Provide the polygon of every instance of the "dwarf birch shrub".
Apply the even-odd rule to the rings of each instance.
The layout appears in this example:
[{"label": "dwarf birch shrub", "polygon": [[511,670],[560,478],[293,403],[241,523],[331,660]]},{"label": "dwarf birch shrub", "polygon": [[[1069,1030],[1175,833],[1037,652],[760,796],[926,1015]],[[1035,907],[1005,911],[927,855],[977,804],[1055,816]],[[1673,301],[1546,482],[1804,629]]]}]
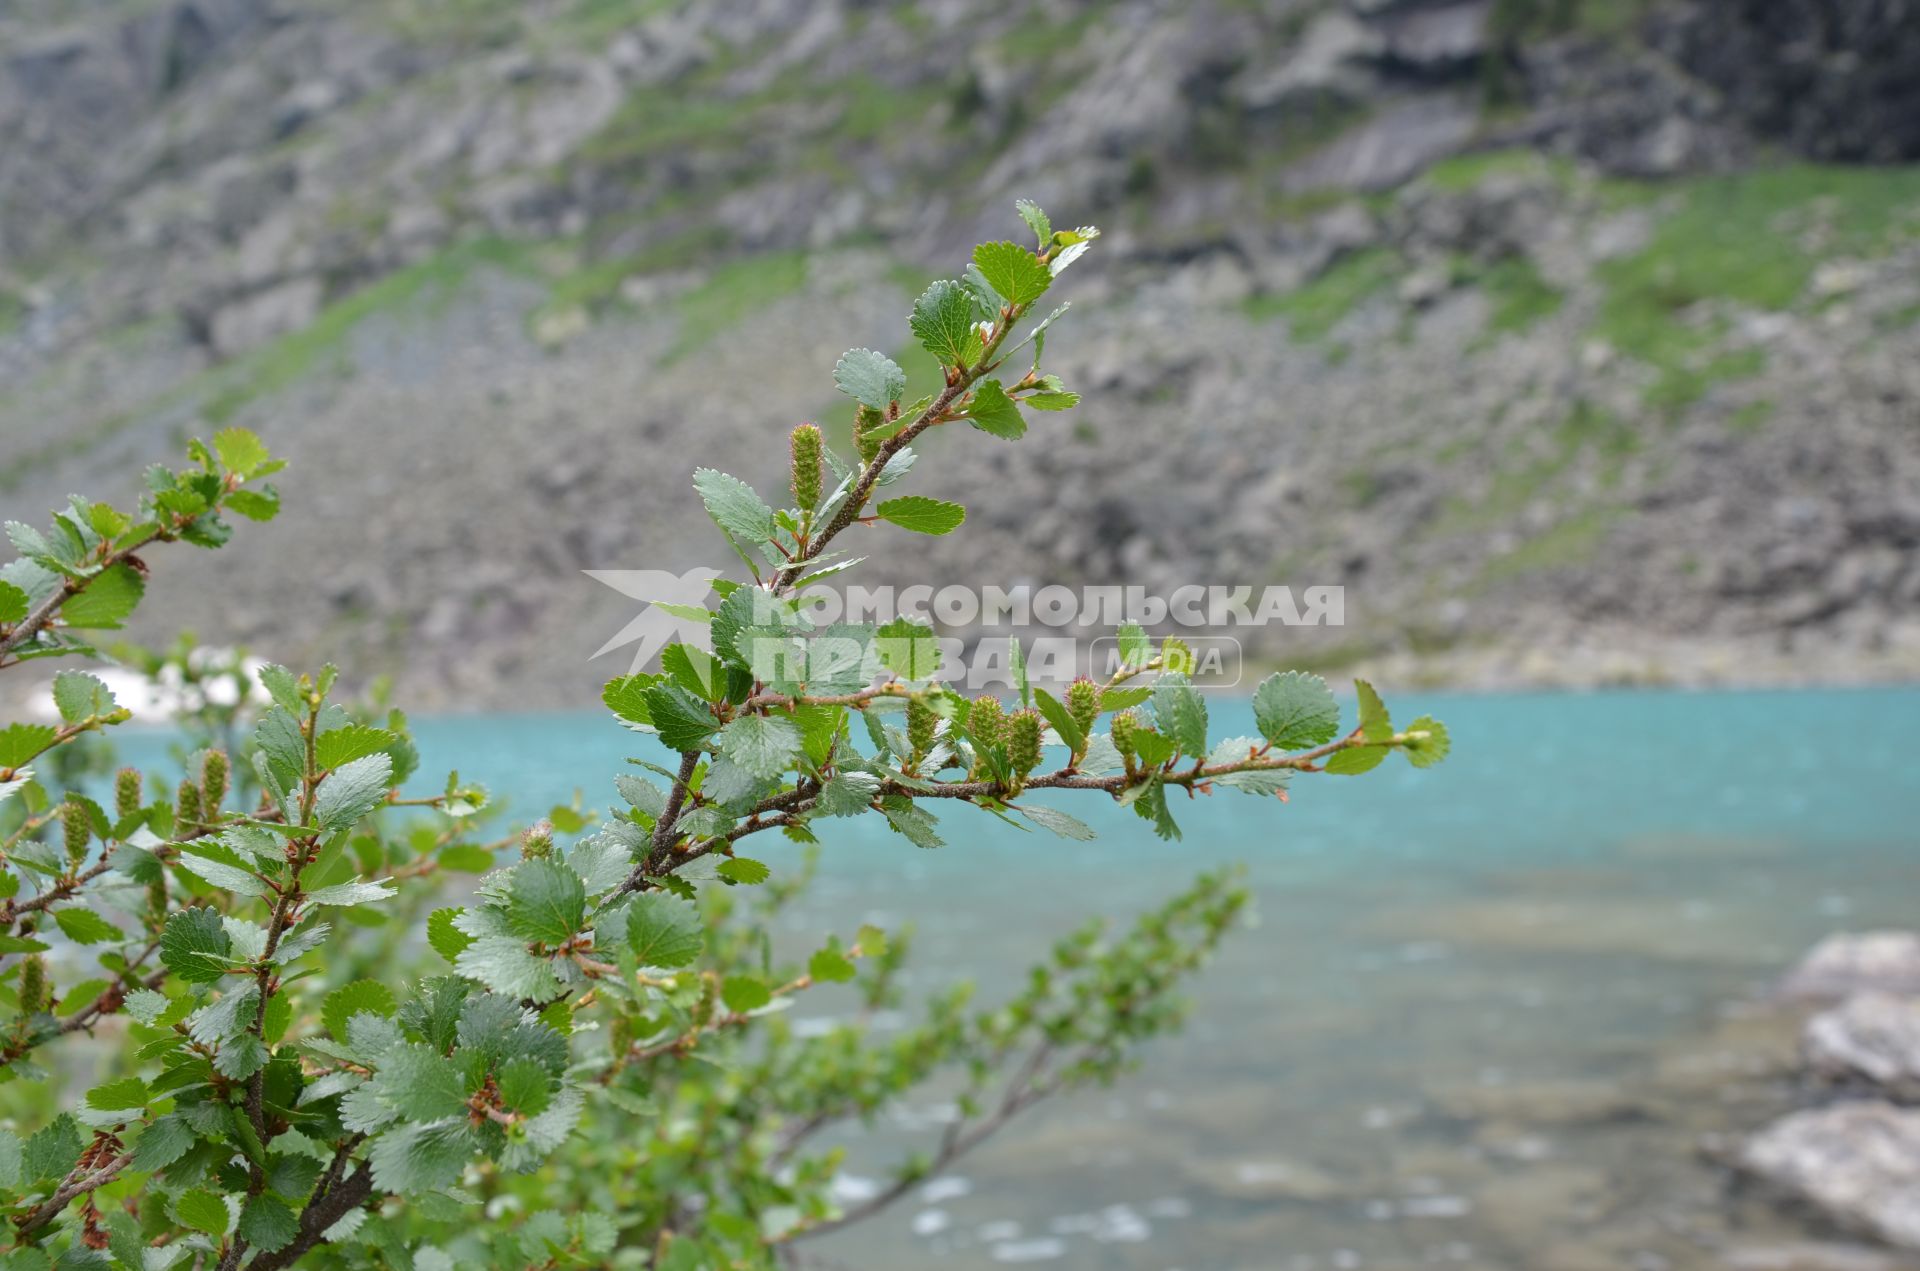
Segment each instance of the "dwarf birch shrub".
[{"label": "dwarf birch shrub", "polygon": [[[981,1007],[964,988],[934,995],[892,1029],[909,932],[825,931],[795,956],[775,956],[768,932],[846,818],[878,818],[915,848],[941,847],[940,809],[962,802],[1055,835],[1092,838],[1089,824],[1030,795],[1048,789],[1124,806],[1175,838],[1177,796],[1219,788],[1271,799],[1298,773],[1364,772],[1397,750],[1422,767],[1446,755],[1446,731],[1429,718],[1399,729],[1365,683],[1351,728],[1318,677],[1279,673],[1254,695],[1259,736],[1215,739],[1180,643],[1122,628],[1123,669],[1055,694],[1020,677],[1016,702],[963,697],[939,680],[933,631],[909,622],[810,629],[797,595],[808,582],[851,566],[842,539],[855,526],[950,534],[966,512],[931,493],[912,446],[927,431],[967,427],[1009,445],[1079,398],[1042,365],[1047,330],[1067,309],[1031,316],[1098,235],[1059,229],[1021,203],[1034,244],[990,243],[916,301],[908,326],[944,369],[937,393],[909,403],[902,369],[878,352],[854,349],[834,369],[851,421],[832,441],[811,423],[790,433],[790,506],[775,507],[740,479],[701,468],[692,483],[741,567],[689,616],[709,626],[711,647],[667,646],[658,671],[616,678],[603,695],[615,720],[652,739],[608,785],[619,801],[603,815],[567,806],[520,830],[492,830],[486,792],[454,776],[427,780],[404,714],[341,699],[334,674],[203,658],[188,644],[134,660],[186,682],[240,681],[194,699],[183,732],[206,743],[165,774],[61,768],[59,754],[129,718],[96,675],[63,669],[52,682],[59,722],[0,729],[0,1077],[17,1132],[0,1131],[6,1268],[559,1266],[769,1267],[796,1243],[873,1215],[1044,1097],[1112,1079],[1179,1017],[1178,985],[1202,965],[1248,899],[1231,875],[1206,875],[1114,936],[1097,922],[1061,937],[1046,960]],[[20,558],[0,571],[0,666],[96,655],[90,634],[118,627],[142,597],[149,551],[225,546],[233,518],[271,518],[277,463],[250,433],[228,429],[176,471],[155,467],[135,510],[75,499],[45,530],[9,525]],[[924,1087],[951,1098],[957,1115],[874,1195],[844,1206],[834,1199],[838,1133]],[[794,1030],[781,1010],[818,993],[848,1022]],[[778,837],[807,846],[762,860],[755,845]]]}]

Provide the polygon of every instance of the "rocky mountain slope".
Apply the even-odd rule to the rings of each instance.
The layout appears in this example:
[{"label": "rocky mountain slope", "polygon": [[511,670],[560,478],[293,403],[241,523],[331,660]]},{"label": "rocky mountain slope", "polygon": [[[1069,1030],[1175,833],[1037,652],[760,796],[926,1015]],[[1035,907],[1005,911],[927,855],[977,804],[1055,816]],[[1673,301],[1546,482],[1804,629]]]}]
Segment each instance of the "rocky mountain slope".
[{"label": "rocky mountain slope", "polygon": [[284,517],[213,560],[161,555],[140,635],[184,624],[290,662],[328,654],[361,672],[393,671],[411,703],[558,706],[586,701],[621,659],[587,660],[635,607],[579,571],[721,564],[723,550],[686,484],[707,463],[776,489],[781,457],[759,443],[805,417],[845,427],[827,372],[844,347],[901,348],[910,297],[979,239],[1011,236],[1016,196],[1107,228],[1103,261],[1062,281],[1075,309],[1048,352],[1087,403],[1019,444],[932,445],[917,486],[970,504],[963,534],[878,550],[875,581],[1345,585],[1345,628],[1260,632],[1255,656],[1457,683],[1850,680],[1920,675],[1920,167],[1920,42],[1899,0],[1396,0],[783,3],[778,0],[409,0],[33,0],[0,19],[0,513],[35,520],[67,489],[112,492],[191,433],[243,422],[292,459]]}]

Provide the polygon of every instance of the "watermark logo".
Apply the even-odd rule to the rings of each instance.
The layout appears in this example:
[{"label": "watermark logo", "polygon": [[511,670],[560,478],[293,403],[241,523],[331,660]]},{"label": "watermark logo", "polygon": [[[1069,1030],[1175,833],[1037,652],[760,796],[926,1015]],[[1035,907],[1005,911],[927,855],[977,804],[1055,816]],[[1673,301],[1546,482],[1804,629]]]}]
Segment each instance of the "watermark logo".
[{"label": "watermark logo", "polygon": [[631,644],[635,646],[630,673],[639,673],[669,643],[682,642],[707,647],[707,627],[698,619],[673,612],[673,607],[700,608],[711,591],[712,580],[721,576],[720,571],[709,568],[697,568],[681,574],[658,570],[588,570],[582,572],[629,598],[642,601],[646,607],[591,655],[590,660]]},{"label": "watermark logo", "polygon": [[[1180,586],[1162,595],[1140,587],[986,586],[833,587],[817,584],[786,600],[750,586],[728,627],[740,633],[735,649],[758,681],[777,684],[863,683],[895,672],[909,679],[936,679],[973,690],[1014,686],[1022,679],[1061,683],[1083,674],[1102,681],[1137,661],[1140,651],[1115,633],[1127,623],[1180,638],[1163,653],[1164,669],[1182,671],[1198,685],[1223,688],[1239,684],[1243,667],[1241,640],[1227,631],[1268,626],[1344,626],[1345,590],[1338,586]],[[631,644],[636,673],[673,642],[712,652],[706,601],[718,571],[699,569],[678,575],[663,571],[586,570],[591,577],[648,606],[595,652],[594,658]],[[971,642],[937,633],[956,628],[978,633]],[[1021,637],[1017,654],[1010,640],[990,633]]]}]

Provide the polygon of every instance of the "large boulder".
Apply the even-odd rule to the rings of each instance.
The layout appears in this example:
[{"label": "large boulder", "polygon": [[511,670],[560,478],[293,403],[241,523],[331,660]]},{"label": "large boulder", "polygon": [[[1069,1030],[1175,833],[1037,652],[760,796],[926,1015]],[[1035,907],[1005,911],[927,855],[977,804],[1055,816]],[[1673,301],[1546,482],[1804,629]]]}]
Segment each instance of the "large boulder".
[{"label": "large boulder", "polygon": [[1920,24],[1910,0],[1715,0],[1697,4],[1664,31],[1661,41],[1682,66],[1723,93],[1728,111],[1753,131],[1815,158],[1883,162],[1920,158]]},{"label": "large boulder", "polygon": [[1920,1098],[1920,1001],[1883,993],[1862,993],[1849,998],[1841,1005],[1818,1014],[1806,1022],[1802,1045],[1809,1068],[1817,1075],[1834,1082],[1870,1084],[1896,1100],[1912,1102]]},{"label": "large boulder", "polygon": [[1839,933],[1820,941],[1780,982],[1775,992],[1784,999],[1837,1001],[1857,993],[1874,992],[1920,997],[1920,932],[1885,930],[1861,933]]},{"label": "large boulder", "polygon": [[1877,1101],[1861,1101],[1790,1114],[1755,1135],[1743,1148],[1737,1162],[1748,1173],[1809,1207],[1837,1227],[1905,1248],[1920,1248],[1920,1112]]}]

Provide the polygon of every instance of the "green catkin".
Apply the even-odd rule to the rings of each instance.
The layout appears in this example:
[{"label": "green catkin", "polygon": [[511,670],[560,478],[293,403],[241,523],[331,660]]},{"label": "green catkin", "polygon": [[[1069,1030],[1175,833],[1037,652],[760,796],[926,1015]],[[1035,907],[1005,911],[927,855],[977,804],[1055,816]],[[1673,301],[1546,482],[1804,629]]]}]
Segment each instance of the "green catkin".
[{"label": "green catkin", "polygon": [[64,803],[60,813],[63,832],[65,852],[70,865],[77,866],[85,859],[91,839],[91,822],[86,807],[76,800],[71,799]]},{"label": "green catkin", "polygon": [[1138,717],[1130,710],[1121,713],[1114,718],[1111,729],[1111,739],[1117,751],[1130,766],[1136,755],[1135,737],[1139,726]]},{"label": "green catkin", "polygon": [[863,464],[872,460],[877,454],[884,440],[869,434],[887,420],[882,412],[861,404],[856,410],[853,431],[855,449]]},{"label": "green catkin", "polygon": [[795,427],[790,436],[791,484],[796,506],[804,511],[811,511],[818,505],[821,489],[822,444],[820,430],[810,422]]},{"label": "green catkin", "polygon": [[554,828],[551,822],[543,818],[528,827],[523,835],[521,852],[523,859],[537,859],[550,857],[552,853]]},{"label": "green catkin", "polygon": [[115,801],[116,819],[123,819],[138,811],[141,806],[143,785],[141,773],[135,768],[122,768],[115,776]]},{"label": "green catkin", "polygon": [[1023,778],[1038,766],[1041,758],[1041,718],[1037,711],[1029,708],[1017,711],[1008,717],[1006,727],[1007,742],[1006,746],[1009,765],[1017,775]]},{"label": "green catkin", "polygon": [[202,820],[201,794],[199,787],[189,780],[182,780],[177,791],[175,816],[178,830],[185,831],[198,826]]},{"label": "green catkin", "polygon": [[974,700],[969,710],[968,721],[969,734],[977,746],[988,746],[1000,744],[1005,740],[1006,718],[1001,702],[991,695],[982,695]]},{"label": "green catkin", "polygon": [[147,902],[150,916],[157,922],[163,920],[168,910],[168,897],[164,872],[160,872],[147,884]]},{"label": "green catkin", "polygon": [[31,954],[24,959],[21,966],[19,988],[20,1010],[22,1015],[30,1016],[48,1010],[48,984],[44,959],[38,954]]},{"label": "green catkin", "polygon": [[907,709],[907,734],[913,756],[918,761],[933,751],[937,724],[937,717],[931,707],[917,699],[910,699]]},{"label": "green catkin", "polygon": [[227,754],[221,750],[209,750],[204,756],[202,768],[202,783],[203,811],[210,817],[217,815],[228,791],[230,776],[230,767]]},{"label": "green catkin", "polygon": [[1083,677],[1074,680],[1068,687],[1066,698],[1067,712],[1085,735],[1090,733],[1099,713],[1100,689],[1090,680]]}]

